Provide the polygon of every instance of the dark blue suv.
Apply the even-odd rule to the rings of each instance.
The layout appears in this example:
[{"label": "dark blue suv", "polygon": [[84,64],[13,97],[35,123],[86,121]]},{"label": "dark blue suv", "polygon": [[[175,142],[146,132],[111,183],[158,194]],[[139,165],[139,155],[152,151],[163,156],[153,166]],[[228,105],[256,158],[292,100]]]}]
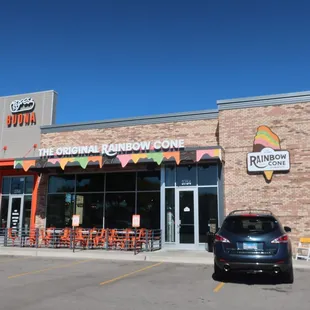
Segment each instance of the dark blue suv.
[{"label": "dark blue suv", "polygon": [[230,213],[224,221],[222,226],[215,236],[214,245],[214,273],[217,278],[222,278],[232,272],[260,273],[265,272],[276,274],[282,277],[282,280],[287,283],[293,283],[294,279],[292,260],[292,252],[291,243],[287,234],[292,230],[288,227],[283,227],[274,215],[270,211],[237,210]]}]

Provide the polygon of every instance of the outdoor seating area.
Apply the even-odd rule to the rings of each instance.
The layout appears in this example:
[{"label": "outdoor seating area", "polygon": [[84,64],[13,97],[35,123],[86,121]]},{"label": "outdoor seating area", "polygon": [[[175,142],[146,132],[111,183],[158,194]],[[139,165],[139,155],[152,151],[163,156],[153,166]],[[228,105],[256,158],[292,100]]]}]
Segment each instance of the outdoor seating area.
[{"label": "outdoor seating area", "polygon": [[135,249],[140,252],[143,251],[153,251],[161,249],[161,229],[149,230],[144,228],[134,229],[115,229],[93,228],[88,229],[79,227],[75,228],[62,228],[51,227],[44,229],[24,230],[20,231],[10,228],[0,230],[0,246],[15,247],[59,248],[82,249],[87,250],[94,249],[113,250],[134,251]]},{"label": "outdoor seating area", "polygon": [[296,260],[299,259],[303,259],[309,261],[310,261],[310,238],[303,237],[299,239],[299,241],[296,253]]}]

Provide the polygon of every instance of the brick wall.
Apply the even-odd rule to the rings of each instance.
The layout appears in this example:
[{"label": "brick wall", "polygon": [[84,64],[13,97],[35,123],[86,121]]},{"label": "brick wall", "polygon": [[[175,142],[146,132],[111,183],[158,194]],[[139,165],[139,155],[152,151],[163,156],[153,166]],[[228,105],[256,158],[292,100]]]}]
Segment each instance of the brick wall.
[{"label": "brick wall", "polygon": [[[292,230],[291,238],[296,247],[297,238],[304,235],[310,236],[310,118],[310,103],[297,104],[229,110],[219,111],[219,143],[225,149],[224,188],[224,199],[226,212],[249,207],[270,209],[279,217],[283,225],[291,226]],[[281,141],[281,148],[290,151],[291,167],[290,173],[284,174],[274,174],[271,183],[267,184],[263,175],[251,175],[247,174],[246,159],[247,153],[253,151],[253,142],[257,127],[261,125],[269,126],[279,137]]]},{"label": "brick wall", "polygon": [[[41,148],[55,148],[65,146],[92,145],[99,145],[107,143],[120,143],[127,142],[144,141],[148,140],[153,141],[158,139],[162,140],[166,138],[177,139],[184,139],[185,143],[185,147],[210,146],[214,146],[218,145],[218,119],[207,120],[180,122],[161,124],[110,128],[74,131],[44,134],[41,135]],[[42,176],[39,187],[38,208],[37,206],[36,223],[36,227],[44,227],[46,215],[47,191],[48,174]],[[122,169],[122,171],[145,169],[145,166],[140,165],[129,165]],[[86,172],[81,168],[70,168],[66,167],[65,173],[73,173]],[[113,167],[104,166],[100,171],[102,172],[107,171],[119,170],[121,166]],[[87,171],[96,172],[100,170],[96,167],[92,168],[88,167]]]},{"label": "brick wall", "polygon": [[136,142],[150,140],[162,140],[166,138],[177,139],[184,139],[185,143],[185,147],[196,146],[214,146],[218,145],[217,132],[218,119],[213,119],[209,120],[204,120],[180,122],[145,125],[122,127],[98,129],[85,130],[43,134],[41,136],[41,148],[54,148],[64,146],[89,145],[97,145],[113,143]]}]

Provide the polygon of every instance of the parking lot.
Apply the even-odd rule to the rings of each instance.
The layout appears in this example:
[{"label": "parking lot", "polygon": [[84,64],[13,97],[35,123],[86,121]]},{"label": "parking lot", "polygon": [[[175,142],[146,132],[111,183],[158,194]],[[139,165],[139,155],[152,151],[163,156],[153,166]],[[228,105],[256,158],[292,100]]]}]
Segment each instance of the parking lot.
[{"label": "parking lot", "polygon": [[273,278],[258,276],[240,276],[225,283],[214,281],[213,276],[213,266],[142,262],[113,262],[105,260],[83,259],[78,260],[25,257],[8,257],[0,256],[0,309],[7,310],[25,309],[23,310],[64,309],[134,309],[138,310],[153,309],[241,309],[245,307],[249,309],[309,309],[310,299],[310,272],[305,270],[295,270],[295,281],[294,285],[276,283]]}]

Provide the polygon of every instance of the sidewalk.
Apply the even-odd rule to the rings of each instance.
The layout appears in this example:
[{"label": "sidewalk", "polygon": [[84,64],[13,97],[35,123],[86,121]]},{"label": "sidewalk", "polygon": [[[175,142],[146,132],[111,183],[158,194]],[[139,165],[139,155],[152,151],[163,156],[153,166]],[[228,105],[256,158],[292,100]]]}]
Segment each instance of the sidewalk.
[{"label": "sidewalk", "polygon": [[[194,264],[198,264],[213,265],[213,254],[205,251],[168,250],[162,250],[154,252],[147,252],[139,253],[136,255],[132,252],[111,251],[97,250],[76,250],[73,254],[73,251],[68,249],[45,249],[47,248],[39,249],[35,248],[5,247],[0,247],[0,256],[22,256],[45,257],[63,258],[92,259],[118,260],[131,261],[170,262],[171,263]],[[310,262],[298,260],[299,261],[294,260],[294,269],[310,269]]]}]

